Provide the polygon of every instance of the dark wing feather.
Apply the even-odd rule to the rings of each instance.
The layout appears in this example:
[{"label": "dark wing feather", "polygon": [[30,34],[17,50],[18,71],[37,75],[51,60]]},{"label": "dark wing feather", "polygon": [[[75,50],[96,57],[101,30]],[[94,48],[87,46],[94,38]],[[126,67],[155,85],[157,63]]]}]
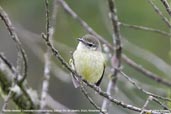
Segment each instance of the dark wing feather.
[{"label": "dark wing feather", "polygon": [[97,87],[98,86],[99,86],[103,78],[105,70],[105,64],[104,67],[102,75],[100,79],[95,83]]}]

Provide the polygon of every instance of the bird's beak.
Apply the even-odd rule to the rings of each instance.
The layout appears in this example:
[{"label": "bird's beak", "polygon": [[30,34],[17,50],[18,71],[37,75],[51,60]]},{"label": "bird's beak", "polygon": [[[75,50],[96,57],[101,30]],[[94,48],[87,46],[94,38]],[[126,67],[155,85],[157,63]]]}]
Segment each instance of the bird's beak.
[{"label": "bird's beak", "polygon": [[78,41],[83,42],[83,39],[81,38],[77,38]]},{"label": "bird's beak", "polygon": [[87,44],[83,38],[77,38],[78,41],[84,43],[82,44]]}]

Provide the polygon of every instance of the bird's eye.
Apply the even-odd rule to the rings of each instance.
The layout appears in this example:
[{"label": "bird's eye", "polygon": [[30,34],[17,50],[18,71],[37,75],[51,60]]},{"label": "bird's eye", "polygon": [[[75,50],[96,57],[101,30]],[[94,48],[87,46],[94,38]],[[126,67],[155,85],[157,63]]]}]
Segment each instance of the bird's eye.
[{"label": "bird's eye", "polygon": [[91,47],[94,45],[90,43],[87,45]]},{"label": "bird's eye", "polygon": [[95,44],[89,43],[88,42],[88,46],[91,47],[95,47]]}]

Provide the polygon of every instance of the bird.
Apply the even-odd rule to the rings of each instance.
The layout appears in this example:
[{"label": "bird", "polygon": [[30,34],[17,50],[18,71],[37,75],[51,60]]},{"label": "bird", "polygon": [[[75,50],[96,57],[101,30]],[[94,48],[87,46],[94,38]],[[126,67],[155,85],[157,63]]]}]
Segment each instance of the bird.
[{"label": "bird", "polygon": [[[76,49],[73,53],[71,60],[70,58],[70,63],[71,67],[78,75],[82,77],[82,79],[86,80],[87,82],[95,84],[97,86],[99,86],[102,80],[105,70],[106,59],[104,53],[102,53],[101,45],[99,40],[94,36],[89,34],[87,34],[80,38],[77,38],[78,42],[79,42]],[[76,88],[78,88],[80,85],[79,79],[73,73],[72,75],[72,80],[75,87]]]}]

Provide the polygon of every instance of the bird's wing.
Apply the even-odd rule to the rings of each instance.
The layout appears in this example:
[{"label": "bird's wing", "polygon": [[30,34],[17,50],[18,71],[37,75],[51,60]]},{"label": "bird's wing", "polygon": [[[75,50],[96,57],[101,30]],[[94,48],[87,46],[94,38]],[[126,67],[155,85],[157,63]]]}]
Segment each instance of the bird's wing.
[{"label": "bird's wing", "polygon": [[98,86],[99,86],[103,78],[105,70],[105,63],[104,66],[103,72],[101,77],[98,81],[98,82],[95,83],[97,87]]}]

